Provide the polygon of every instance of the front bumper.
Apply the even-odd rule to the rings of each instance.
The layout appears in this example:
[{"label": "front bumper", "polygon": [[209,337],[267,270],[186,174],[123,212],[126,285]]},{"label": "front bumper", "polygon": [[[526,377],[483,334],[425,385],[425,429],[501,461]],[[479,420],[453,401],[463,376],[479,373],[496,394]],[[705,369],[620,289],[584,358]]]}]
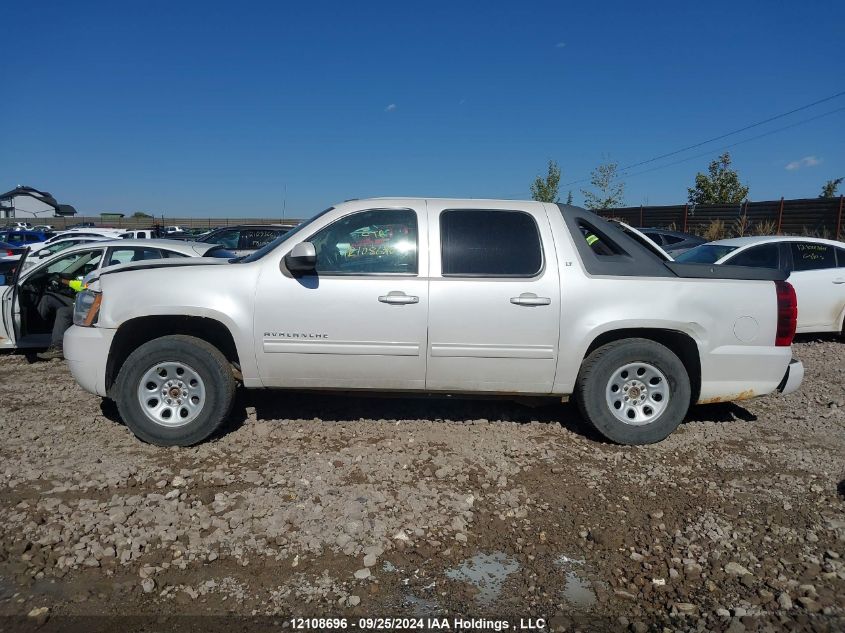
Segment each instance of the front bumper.
[{"label": "front bumper", "polygon": [[785,395],[796,391],[800,386],[803,380],[804,374],[804,367],[801,361],[793,359],[790,363],[782,380],[778,387],[778,392]]},{"label": "front bumper", "polygon": [[63,352],[71,373],[78,384],[85,390],[91,393],[105,397],[107,393],[105,384],[108,355],[116,330],[96,327],[85,327],[73,326],[66,331],[63,341]]}]

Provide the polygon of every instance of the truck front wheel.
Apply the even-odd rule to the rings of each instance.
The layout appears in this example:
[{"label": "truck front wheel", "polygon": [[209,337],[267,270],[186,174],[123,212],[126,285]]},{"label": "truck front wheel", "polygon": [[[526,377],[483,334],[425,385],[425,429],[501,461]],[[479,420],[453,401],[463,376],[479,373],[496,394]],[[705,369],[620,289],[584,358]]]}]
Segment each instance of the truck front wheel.
[{"label": "truck front wheel", "polygon": [[578,376],[574,395],[583,417],[605,438],[621,444],[647,444],[660,441],[674,431],[684,418],[690,406],[691,388],[688,373],[682,361],[668,348],[652,340],[635,338],[611,342],[595,350],[585,359]]},{"label": "truck front wheel", "polygon": [[122,419],[137,437],[147,442],[162,446],[188,446],[202,441],[214,432],[227,417],[232,407],[236,385],[229,363],[219,350],[202,339],[183,335],[171,335],[155,339],[142,345],[132,352],[121,367],[112,392]]}]

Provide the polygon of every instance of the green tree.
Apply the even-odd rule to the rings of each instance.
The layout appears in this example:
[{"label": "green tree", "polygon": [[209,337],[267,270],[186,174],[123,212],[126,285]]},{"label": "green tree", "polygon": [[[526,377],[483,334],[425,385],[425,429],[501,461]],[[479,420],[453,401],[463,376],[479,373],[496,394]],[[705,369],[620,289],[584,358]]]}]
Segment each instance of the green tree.
[{"label": "green tree", "polygon": [[571,189],[568,193],[566,204],[568,205],[572,205],[573,203],[573,197]]},{"label": "green tree", "polygon": [[831,198],[836,197],[837,192],[839,185],[843,182],[843,178],[842,177],[827,181],[823,186],[819,198]]},{"label": "green tree", "polygon": [[709,164],[707,175],[700,172],[696,174],[694,187],[688,189],[688,201],[693,204],[739,204],[748,197],[749,187],[741,184],[737,171],[731,168],[731,160],[729,152],[725,153]]},{"label": "green tree", "polygon": [[596,191],[582,190],[585,200],[585,207],[595,210],[619,207],[623,205],[624,197],[624,183],[619,178],[617,163],[613,162],[599,165],[591,174],[591,184]]},{"label": "green tree", "polygon": [[155,217],[147,213],[141,211],[137,211],[132,214],[131,218],[152,218]]},{"label": "green tree", "polygon": [[533,200],[543,202],[555,203],[559,202],[559,185],[561,174],[559,167],[555,161],[550,160],[548,164],[548,171],[546,177],[538,176],[530,186],[531,196]]}]

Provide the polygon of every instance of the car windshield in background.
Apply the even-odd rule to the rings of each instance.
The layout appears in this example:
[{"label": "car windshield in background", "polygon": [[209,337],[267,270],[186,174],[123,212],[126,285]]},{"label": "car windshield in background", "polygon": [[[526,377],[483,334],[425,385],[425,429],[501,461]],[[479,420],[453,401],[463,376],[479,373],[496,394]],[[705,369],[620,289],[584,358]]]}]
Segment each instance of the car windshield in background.
[{"label": "car windshield in background", "polygon": [[303,222],[264,246],[247,256],[233,259],[232,262],[237,262],[248,263],[260,259],[273,250],[280,244],[310,225],[315,221],[321,217],[334,209],[334,207],[330,207],[316,215],[309,220]]},{"label": "car windshield in background", "polygon": [[703,244],[677,256],[674,261],[685,263],[696,263],[713,264],[739,247],[716,244]]}]

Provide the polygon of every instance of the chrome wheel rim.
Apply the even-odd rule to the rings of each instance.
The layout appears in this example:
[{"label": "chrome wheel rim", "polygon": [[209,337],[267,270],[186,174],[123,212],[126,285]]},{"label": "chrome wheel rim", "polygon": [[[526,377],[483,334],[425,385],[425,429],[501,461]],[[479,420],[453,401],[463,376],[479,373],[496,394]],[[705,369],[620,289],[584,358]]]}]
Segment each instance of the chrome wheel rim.
[{"label": "chrome wheel rim", "polygon": [[664,413],[670,401],[670,388],[665,375],[653,365],[643,362],[633,362],[625,365],[614,371],[606,386],[606,400],[608,408],[615,418],[628,425],[640,426],[653,423]]},{"label": "chrome wheel rim", "polygon": [[190,366],[182,362],[170,361],[155,364],[144,373],[138,385],[137,396],[142,411],[155,424],[169,428],[181,427],[193,421],[202,412],[206,399],[206,392],[203,381],[198,372]]}]

